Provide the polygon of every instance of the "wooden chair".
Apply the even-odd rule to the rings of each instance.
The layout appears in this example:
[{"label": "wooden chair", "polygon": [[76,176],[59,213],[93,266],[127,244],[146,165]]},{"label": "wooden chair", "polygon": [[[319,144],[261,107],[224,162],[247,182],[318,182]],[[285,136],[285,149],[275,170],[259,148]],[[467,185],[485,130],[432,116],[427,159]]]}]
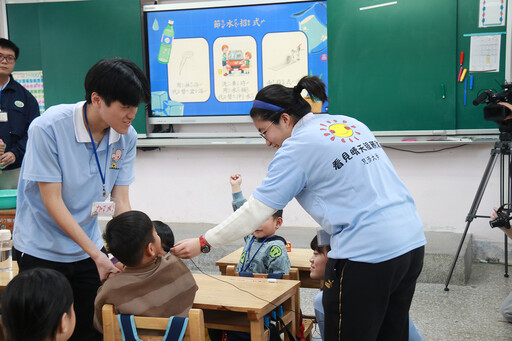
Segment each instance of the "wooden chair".
[{"label": "wooden chair", "polygon": [[[299,281],[299,270],[296,268],[290,268],[288,274],[284,274],[281,279],[284,280],[295,280]],[[226,268],[226,276],[239,276],[239,274],[236,270],[236,265],[228,265]],[[268,278],[268,274],[258,273],[253,273],[253,278]],[[295,306],[300,308],[300,298],[297,294]],[[283,319],[287,325],[291,321],[291,317],[287,318],[283,318]],[[285,332],[285,340],[289,339]],[[288,341],[293,341],[292,339]],[[299,326],[296,327],[299,328]]]},{"label": "wooden chair", "polygon": [[[117,313],[115,314],[113,305],[105,304],[102,309],[103,331],[103,341],[123,341]],[[162,336],[148,335],[139,334],[139,338],[144,341],[153,340],[161,340],[163,335],[166,331],[169,320],[168,318],[134,316],[134,319],[137,329],[141,328],[147,332],[148,330],[155,331],[161,331]],[[190,309],[189,314],[189,318],[184,338],[184,340],[197,341],[205,341],[205,332],[203,311],[200,309]]]},{"label": "wooden chair", "polygon": [[304,336],[306,340],[307,341],[311,341],[312,339],[312,332],[316,323],[316,316],[314,315],[309,315],[303,314],[302,317],[304,319],[302,319],[304,327]]},{"label": "wooden chair", "polygon": [[[291,280],[299,280],[299,272],[297,268],[290,268],[289,273],[290,274],[284,274],[282,278],[282,279]],[[229,276],[239,276],[239,273],[236,272],[236,266],[234,265],[228,265],[226,268],[226,275]],[[269,274],[255,273],[254,272],[253,277],[258,278],[267,278]]]}]

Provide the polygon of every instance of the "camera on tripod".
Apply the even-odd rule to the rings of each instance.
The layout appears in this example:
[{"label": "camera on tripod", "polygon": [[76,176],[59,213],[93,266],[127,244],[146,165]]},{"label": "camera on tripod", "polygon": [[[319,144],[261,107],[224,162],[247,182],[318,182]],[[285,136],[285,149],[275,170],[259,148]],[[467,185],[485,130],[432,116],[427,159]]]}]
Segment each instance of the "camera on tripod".
[{"label": "camera on tripod", "polygon": [[510,229],[510,222],[511,218],[510,214],[512,213],[512,205],[510,204],[502,204],[504,205],[500,206],[496,213],[497,213],[497,218],[489,222],[491,228],[500,227],[507,228],[505,229]]},{"label": "camera on tripod", "polygon": [[493,89],[488,90],[483,92],[477,96],[477,98],[472,102],[476,106],[482,103],[488,104],[484,107],[484,119],[488,121],[492,121],[499,124],[504,121],[506,117],[512,114],[512,111],[506,107],[496,103],[501,102],[512,103],[512,82],[510,83],[505,83],[500,86],[504,90],[498,93]]}]

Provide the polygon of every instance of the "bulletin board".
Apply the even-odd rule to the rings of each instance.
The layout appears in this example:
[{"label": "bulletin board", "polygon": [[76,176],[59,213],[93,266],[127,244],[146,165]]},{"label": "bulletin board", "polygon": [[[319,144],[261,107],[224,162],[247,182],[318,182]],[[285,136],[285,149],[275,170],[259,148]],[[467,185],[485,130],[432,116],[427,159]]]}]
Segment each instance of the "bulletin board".
[{"label": "bulletin board", "polygon": [[264,1],[237,1],[181,2],[164,5],[147,5],[143,9],[145,36],[145,62],[150,81],[152,95],[150,117],[175,117],[248,115],[256,93],[266,85],[278,83],[292,88],[304,75],[317,75],[328,85],[327,62],[327,1]]}]

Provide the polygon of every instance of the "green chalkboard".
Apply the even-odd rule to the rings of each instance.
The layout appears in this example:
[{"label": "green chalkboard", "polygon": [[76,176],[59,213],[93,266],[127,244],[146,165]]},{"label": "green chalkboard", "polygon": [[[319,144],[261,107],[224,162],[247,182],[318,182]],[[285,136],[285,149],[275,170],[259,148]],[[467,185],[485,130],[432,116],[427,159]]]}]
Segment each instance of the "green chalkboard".
[{"label": "green chalkboard", "polygon": [[[494,122],[488,122],[483,119],[483,109],[484,105],[474,106],[472,102],[482,90],[494,89],[501,92],[500,84],[505,83],[505,58],[506,34],[501,34],[500,72],[478,73],[468,73],[474,76],[474,86],[471,91],[468,87],[467,96],[467,105],[464,107],[464,83],[457,83],[457,129],[475,129],[498,128]],[[495,32],[506,32],[506,26],[486,28],[478,28],[478,20],[479,0],[465,1],[461,0],[458,9],[458,17],[464,20],[459,20],[457,29],[458,33],[457,37],[458,51],[463,51],[469,56],[471,38],[465,35],[479,34],[483,33],[487,34]],[[469,69],[469,58],[465,58],[464,67]]]},{"label": "green chalkboard", "polygon": [[464,67],[469,68],[469,38],[462,37],[464,33],[505,31],[505,27],[478,29],[478,0],[432,0],[426,1],[402,0],[395,3],[371,0],[328,1],[329,92],[330,102],[329,112],[335,114],[346,114],[357,118],[364,122],[374,131],[429,131],[434,133],[445,130],[495,128],[496,124],[483,121],[482,107],[473,107],[472,103],[478,88],[497,85],[494,78],[503,83],[505,46],[503,39],[502,48],[502,70],[497,73],[475,74],[475,88],[467,93],[467,105],[464,107],[464,83],[457,83],[460,51],[465,51]]},{"label": "green chalkboard", "polygon": [[[85,76],[89,68],[100,59],[118,57],[130,59],[142,68],[143,62],[140,5],[139,0],[89,0],[91,1],[40,3],[30,4],[7,4],[7,11],[9,38],[20,47],[20,57],[17,62],[15,70],[23,71],[36,70],[43,70],[45,107],[63,103],[73,103],[85,99],[85,93],[83,84]],[[146,134],[146,114],[141,104],[133,124],[139,134]]]}]

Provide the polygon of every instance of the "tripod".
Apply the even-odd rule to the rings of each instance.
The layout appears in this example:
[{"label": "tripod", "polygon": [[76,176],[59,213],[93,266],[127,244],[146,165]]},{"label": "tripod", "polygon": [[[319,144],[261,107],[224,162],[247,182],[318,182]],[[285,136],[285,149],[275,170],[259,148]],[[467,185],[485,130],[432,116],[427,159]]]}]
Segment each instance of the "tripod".
[{"label": "tripod", "polygon": [[[500,157],[500,205],[507,203],[512,203],[511,170],[512,126],[510,123],[504,124],[500,124],[500,134],[499,141],[496,142],[493,148],[487,165],[476,194],[469,213],[466,218],[466,226],[455,256],[448,276],[446,281],[444,290],[449,291],[448,286],[461,250],[470,225],[475,218],[489,218],[489,216],[480,216],[476,214],[486,187],[493,169],[497,160],[498,154]],[[509,277],[508,272],[508,244],[507,237],[505,234],[504,239],[505,277]]]}]

